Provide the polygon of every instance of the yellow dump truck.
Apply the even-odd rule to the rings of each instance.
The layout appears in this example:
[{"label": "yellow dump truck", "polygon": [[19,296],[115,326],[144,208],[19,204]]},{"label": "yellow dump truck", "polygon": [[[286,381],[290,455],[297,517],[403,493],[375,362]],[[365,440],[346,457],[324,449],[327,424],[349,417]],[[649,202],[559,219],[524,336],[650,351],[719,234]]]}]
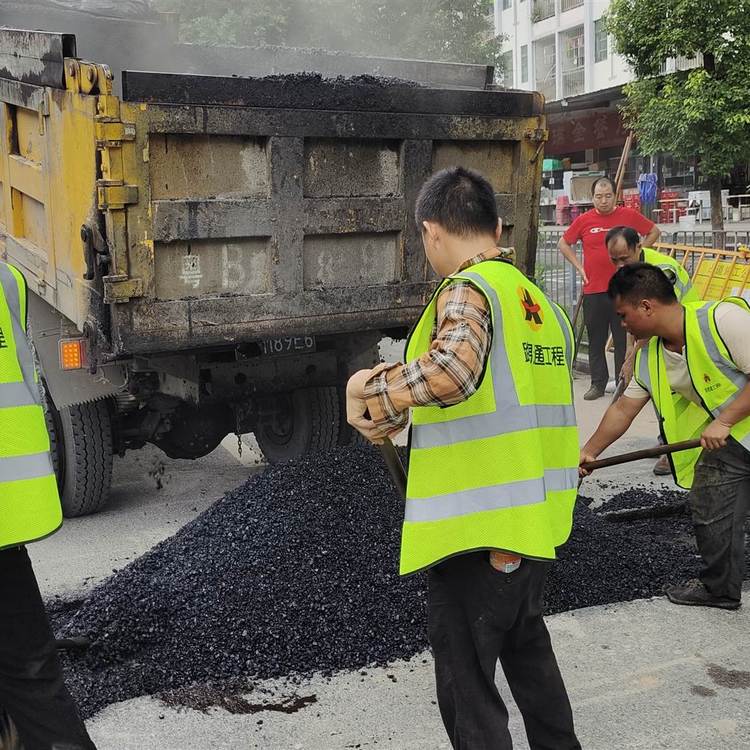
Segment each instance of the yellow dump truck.
[{"label": "yellow dump truck", "polygon": [[[542,97],[535,93],[498,90],[489,67],[381,60],[295,51],[283,66],[280,53],[238,48],[197,50],[163,35],[173,72],[132,72],[118,60],[116,76],[102,58],[92,63],[71,34],[0,28],[0,254],[23,271],[30,291],[30,321],[49,407],[49,421],[66,515],[80,515],[100,509],[109,491],[113,455],[153,442],[171,457],[194,458],[212,451],[227,434],[253,432],[271,462],[353,441],[343,413],[344,383],[352,370],[377,360],[377,342],[385,335],[402,337],[435,287],[412,216],[417,190],[432,171],[457,163],[480,170],[493,182],[505,228],[503,242],[515,246],[521,267],[533,272],[542,148],[546,136]],[[109,36],[89,35],[104,55]],[[359,77],[331,78],[344,64]],[[192,73],[202,60],[211,76]],[[226,74],[229,64],[241,77]]]}]

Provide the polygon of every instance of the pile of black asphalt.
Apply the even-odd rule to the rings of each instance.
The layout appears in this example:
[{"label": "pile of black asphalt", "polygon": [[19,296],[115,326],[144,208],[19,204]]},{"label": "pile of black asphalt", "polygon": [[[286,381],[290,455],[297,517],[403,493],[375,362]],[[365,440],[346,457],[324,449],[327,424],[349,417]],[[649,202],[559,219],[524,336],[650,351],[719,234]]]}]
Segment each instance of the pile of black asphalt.
[{"label": "pile of black asphalt", "polygon": [[[83,602],[49,602],[50,614],[58,636],[88,636],[92,643],[88,651],[64,657],[67,681],[86,718],[109,704],[138,696],[226,680],[275,678],[358,669],[411,657],[426,648],[426,577],[423,573],[401,578],[397,571],[403,501],[396,493],[380,455],[372,447],[353,447],[305,457],[269,468],[226,495],[175,534],[102,583]],[[663,585],[695,575],[699,566],[687,514],[623,523],[608,522],[581,502],[576,505],[573,533],[552,568],[547,589],[548,613],[662,594]],[[662,498],[637,487],[626,501],[639,506]]]}]

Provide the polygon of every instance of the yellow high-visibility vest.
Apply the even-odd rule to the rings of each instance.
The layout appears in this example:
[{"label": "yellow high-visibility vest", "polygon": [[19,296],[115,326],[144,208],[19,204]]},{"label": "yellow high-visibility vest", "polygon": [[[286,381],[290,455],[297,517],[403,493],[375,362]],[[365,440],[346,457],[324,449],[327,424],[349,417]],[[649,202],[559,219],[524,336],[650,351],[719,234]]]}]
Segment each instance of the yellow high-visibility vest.
[{"label": "yellow high-visibility vest", "polygon": [[674,289],[678,302],[685,304],[699,301],[698,293],[693,286],[689,275],[686,269],[674,258],[659,252],[655,249],[643,247],[642,250],[644,262],[658,267],[666,271],[670,271],[675,275]]},{"label": "yellow high-visibility vest", "polygon": [[32,351],[26,332],[27,293],[25,281],[19,270],[0,261],[0,549],[19,545],[46,537],[58,529],[62,522],[61,506],[50,454],[50,445]]},{"label": "yellow high-visibility vest", "polygon": [[461,403],[447,407],[430,406],[413,408],[405,516],[402,534],[400,573],[405,574],[421,570],[453,555],[478,549],[499,549],[538,559],[555,559],[555,548],[564,543],[570,534],[578,481],[579,440],[573,401],[571,370],[574,356],[574,335],[567,315],[511,264],[498,260],[488,260],[475,265],[445,280],[428,304],[407,343],[406,360],[411,361],[429,350],[436,320],[436,300],[441,289],[456,279],[468,281],[486,297],[491,312],[493,335],[484,375],[475,393]]},{"label": "yellow high-visibility vest", "polygon": [[[715,314],[717,306],[723,301],[690,303],[683,306],[685,310],[685,355],[692,384],[701,401],[699,405],[673,391],[667,377],[663,353],[663,341],[654,336],[647,346],[637,352],[634,375],[637,382],[648,391],[658,417],[663,438],[669,443],[699,438],[704,430],[738,394],[748,382],[748,378],[734,363],[716,327]],[[670,454],[670,463],[676,484],[689,490],[693,483],[695,467],[702,448]],[[735,424],[731,430],[732,437],[750,451],[750,416]],[[734,303],[750,311],[750,306],[743,298],[729,297],[722,302]]]}]

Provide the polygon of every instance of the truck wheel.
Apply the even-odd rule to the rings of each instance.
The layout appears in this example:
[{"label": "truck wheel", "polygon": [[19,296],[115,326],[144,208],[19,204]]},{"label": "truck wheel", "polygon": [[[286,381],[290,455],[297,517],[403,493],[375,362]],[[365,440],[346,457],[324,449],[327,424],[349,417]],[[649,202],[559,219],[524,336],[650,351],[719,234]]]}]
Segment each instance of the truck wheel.
[{"label": "truck wheel", "polygon": [[356,430],[348,424],[346,416],[346,385],[337,386],[340,414],[340,424],[338,438],[338,445],[343,446],[361,446],[366,445],[370,442]]},{"label": "truck wheel", "polygon": [[[50,441],[50,450],[53,466],[57,479],[58,489],[61,489],[61,472],[62,458],[61,453],[62,447],[61,438],[62,430],[60,422],[60,415],[53,403],[47,387],[46,381],[42,380],[42,386],[41,390],[42,394],[45,419]],[[2,745],[0,745],[0,750],[2,750]]]},{"label": "truck wheel", "polygon": [[273,402],[273,415],[266,419],[256,428],[255,435],[258,443],[267,461],[273,464],[313,452],[330,450],[337,445],[340,414],[337,390],[334,386],[324,386],[297,390],[272,396]]},{"label": "truck wheel", "polygon": [[110,490],[112,474],[112,427],[109,401],[104,400],[65,407],[57,411],[48,395],[46,412],[53,462],[57,475],[63,513],[68,518],[91,514],[100,510],[106,502]]}]

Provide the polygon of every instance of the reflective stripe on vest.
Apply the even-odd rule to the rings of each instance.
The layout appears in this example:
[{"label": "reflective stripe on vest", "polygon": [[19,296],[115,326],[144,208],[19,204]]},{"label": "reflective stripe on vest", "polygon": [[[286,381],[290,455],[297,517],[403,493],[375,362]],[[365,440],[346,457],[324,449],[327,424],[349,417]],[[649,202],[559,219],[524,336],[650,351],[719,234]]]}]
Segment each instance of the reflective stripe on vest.
[{"label": "reflective stripe on vest", "polygon": [[579,479],[578,469],[545,469],[543,478],[539,478],[468,490],[458,491],[446,496],[410,499],[406,506],[405,519],[411,521],[433,521],[491,510],[495,510],[537,503],[541,495],[548,491],[563,491],[577,488]]},{"label": "reflective stripe on vest", "polygon": [[33,405],[39,403],[35,397],[36,385],[34,383],[34,391],[31,390],[25,381],[24,382],[0,383],[0,408],[4,408],[29,405]]},{"label": "reflective stripe on vest", "polygon": [[[731,297],[718,302],[686,306],[686,338],[689,344],[686,348],[686,354],[694,385],[705,406],[716,419],[724,409],[735,400],[748,383],[748,377],[736,367],[716,328],[715,318],[716,310],[719,304],[736,304],[750,312],[750,306],[744,299]],[[730,431],[731,436],[750,451],[750,416],[735,424]],[[693,318],[697,323],[697,337],[695,331]]]},{"label": "reflective stripe on vest", "polygon": [[0,478],[10,477],[14,481],[39,478],[48,475],[53,470],[50,453],[46,451],[41,453],[19,456],[0,457]]},{"label": "reflective stripe on vest", "polygon": [[[416,407],[412,411],[409,469],[401,554],[401,574],[415,572],[457,553],[479,549],[503,549],[531,557],[554,560],[556,548],[569,538],[578,479],[578,440],[570,372],[574,356],[574,336],[567,317],[512,265],[499,261],[485,261],[446,280],[426,307],[407,343],[406,361],[411,361],[429,350],[439,294],[448,282],[466,280],[485,296],[492,316],[492,339],[484,374],[475,392],[461,403],[442,408],[436,406]],[[538,323],[527,322],[524,290],[529,292],[539,318]],[[531,348],[540,355],[540,361],[531,361]]]},{"label": "reflective stripe on vest", "polygon": [[664,270],[668,270],[674,273],[675,279],[673,285],[678,302],[685,304],[698,301],[698,296],[697,292],[693,286],[687,271],[677,260],[672,257],[659,252],[651,248],[642,248],[644,262],[654,265]]},{"label": "reflective stripe on vest", "polygon": [[0,354],[0,399],[0,549],[16,546],[44,538],[58,529],[63,522],[56,480],[49,450],[49,440],[39,387],[35,372],[33,352],[26,333],[26,292],[23,277],[11,267],[0,261],[0,319],[5,329]]}]

